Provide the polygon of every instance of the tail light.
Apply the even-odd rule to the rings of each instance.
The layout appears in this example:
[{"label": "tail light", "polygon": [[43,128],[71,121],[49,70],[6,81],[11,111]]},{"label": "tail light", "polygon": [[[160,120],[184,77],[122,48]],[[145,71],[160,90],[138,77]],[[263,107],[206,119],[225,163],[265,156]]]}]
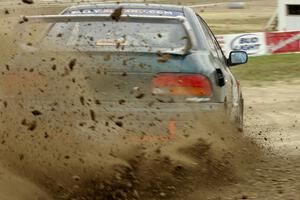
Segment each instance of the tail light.
[{"label": "tail light", "polygon": [[161,73],[156,75],[152,82],[154,87],[153,92],[156,95],[167,95],[190,96],[195,96],[208,97],[212,96],[212,88],[211,83],[208,78],[202,75],[197,74],[167,73]]}]

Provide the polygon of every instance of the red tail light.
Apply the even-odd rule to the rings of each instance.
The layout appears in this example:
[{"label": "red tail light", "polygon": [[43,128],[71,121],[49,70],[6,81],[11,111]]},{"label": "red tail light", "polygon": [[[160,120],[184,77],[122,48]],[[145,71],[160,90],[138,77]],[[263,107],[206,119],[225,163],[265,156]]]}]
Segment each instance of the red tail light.
[{"label": "red tail light", "polygon": [[193,74],[163,73],[159,73],[153,80],[153,87],[154,85],[153,93],[157,95],[171,95],[194,96],[201,96],[210,97],[212,94],[212,87],[210,82],[208,78],[202,75],[197,74]]}]

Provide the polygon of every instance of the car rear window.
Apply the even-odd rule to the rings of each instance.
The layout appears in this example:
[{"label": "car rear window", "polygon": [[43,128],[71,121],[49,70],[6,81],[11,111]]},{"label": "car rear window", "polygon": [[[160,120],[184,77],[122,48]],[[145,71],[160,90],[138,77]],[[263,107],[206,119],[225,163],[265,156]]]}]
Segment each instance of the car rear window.
[{"label": "car rear window", "polygon": [[189,46],[189,39],[183,24],[176,20],[163,20],[160,22],[149,22],[145,23],[126,21],[117,22],[113,21],[95,22],[96,21],[88,22],[79,22],[57,23],[51,28],[44,41],[59,44],[60,49],[62,40],[65,44],[64,48],[85,50],[102,51],[100,50],[110,49],[124,51],[128,50],[133,51],[137,50],[150,51],[154,49],[163,51],[168,50],[172,51],[179,50],[186,50]]}]

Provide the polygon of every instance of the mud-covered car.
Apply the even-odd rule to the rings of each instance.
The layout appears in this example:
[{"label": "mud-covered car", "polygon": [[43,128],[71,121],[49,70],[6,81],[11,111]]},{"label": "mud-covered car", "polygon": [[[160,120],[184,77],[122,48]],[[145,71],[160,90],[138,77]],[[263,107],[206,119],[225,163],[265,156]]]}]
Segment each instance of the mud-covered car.
[{"label": "mud-covered car", "polygon": [[[180,123],[186,121],[196,124],[206,120],[206,115],[221,116],[222,120],[230,120],[239,130],[243,130],[243,99],[240,87],[230,70],[231,66],[246,63],[248,58],[246,52],[234,51],[230,53],[229,58],[225,57],[215,37],[204,20],[191,9],[183,6],[140,4],[99,4],[95,5],[76,6],[65,9],[60,15],[30,16],[25,17],[26,21],[50,23],[45,34],[39,39],[38,47],[28,47],[33,52],[55,52],[56,61],[61,56],[70,58],[69,68],[64,70],[65,75],[71,72],[75,73],[73,69],[76,64],[78,76],[84,76],[90,91],[89,92],[100,106],[93,108],[92,119],[96,121],[95,116],[103,118],[107,117],[128,132],[134,132],[138,129],[130,129],[133,119],[139,123],[139,128],[144,135],[151,131],[151,127],[155,126],[155,122],[159,122],[169,130],[175,127],[180,127]],[[121,122],[125,115],[130,123]]]}]

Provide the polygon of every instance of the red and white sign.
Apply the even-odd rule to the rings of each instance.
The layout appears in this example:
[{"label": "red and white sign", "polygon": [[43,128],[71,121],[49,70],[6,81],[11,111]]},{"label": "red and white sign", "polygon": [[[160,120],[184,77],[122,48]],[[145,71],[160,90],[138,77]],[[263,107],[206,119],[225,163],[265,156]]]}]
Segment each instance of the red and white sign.
[{"label": "red and white sign", "polygon": [[220,45],[223,50],[225,55],[228,56],[231,51],[236,50],[240,50],[245,51],[251,56],[256,56],[272,54],[300,52],[300,31],[295,31],[291,32],[281,32],[251,33],[233,34],[223,35],[219,35],[216,37]]},{"label": "red and white sign", "polygon": [[274,54],[279,53],[283,53],[300,52],[300,31],[295,31],[293,32],[272,32],[266,33],[266,40],[269,52],[269,53]]},{"label": "red and white sign", "polygon": [[221,48],[224,49],[225,41],[224,36],[222,35],[217,35],[216,38]]}]

